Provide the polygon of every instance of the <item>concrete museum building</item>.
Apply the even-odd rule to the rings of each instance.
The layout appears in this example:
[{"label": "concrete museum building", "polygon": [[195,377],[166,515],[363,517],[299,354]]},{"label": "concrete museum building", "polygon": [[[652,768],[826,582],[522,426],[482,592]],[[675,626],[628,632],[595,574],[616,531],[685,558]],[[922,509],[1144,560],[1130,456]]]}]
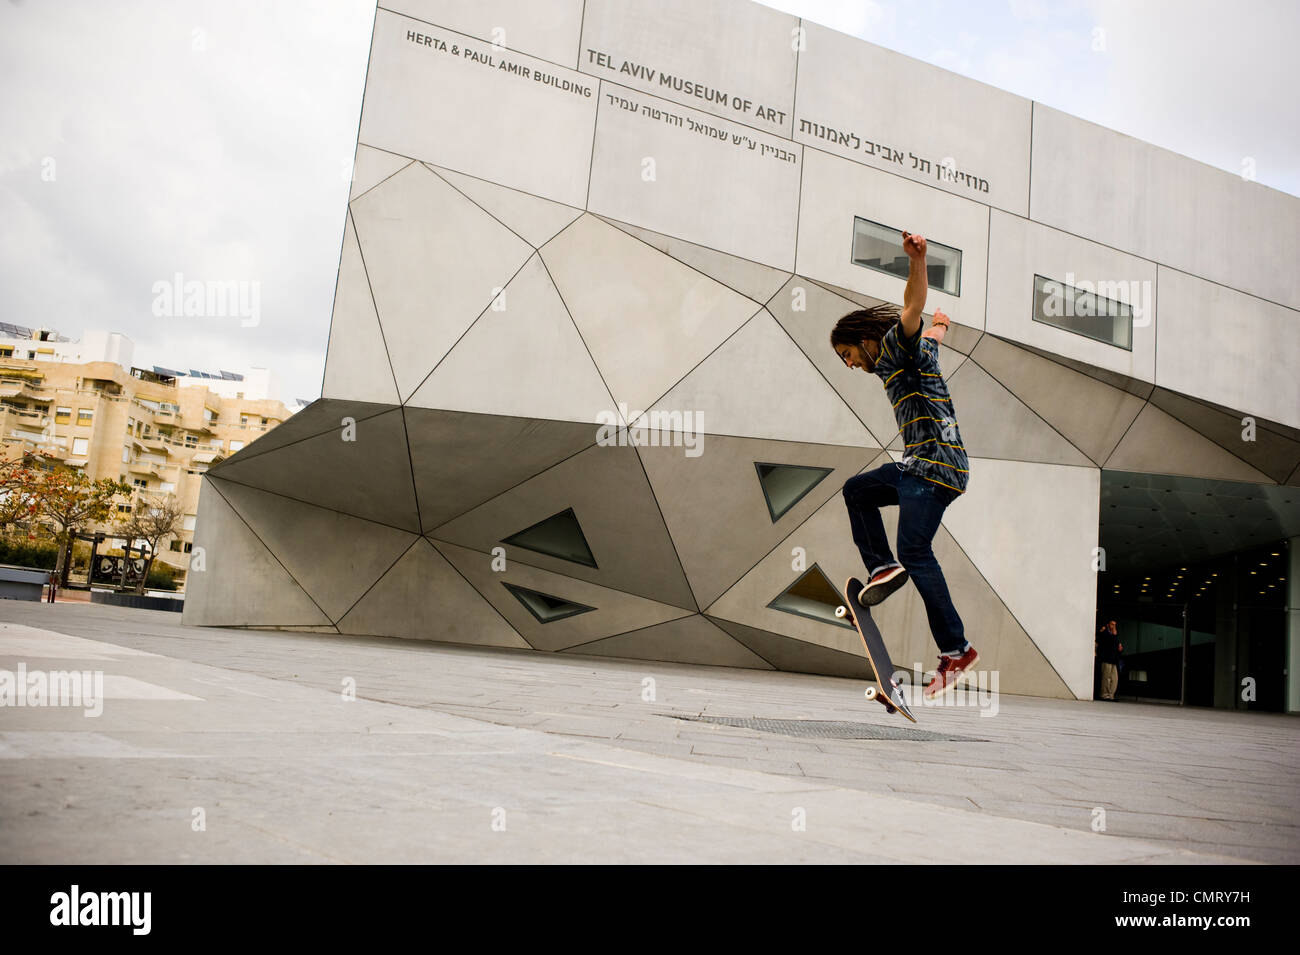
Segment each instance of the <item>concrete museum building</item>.
[{"label": "concrete museum building", "polygon": [[[847,477],[902,456],[902,440],[879,378],[846,368],[828,344],[835,320],[863,304],[901,303],[907,272],[901,229],[929,239],[927,320],[940,307],[954,323],[939,353],[970,462],[969,490],[948,509],[933,545],[970,638],[1006,693],[1092,699],[1095,633],[1101,619],[1120,621],[1128,697],[1280,711],[1300,709],[1296,578],[1300,522],[1300,200],[975,81],[744,0],[394,0],[376,13],[321,399],[205,475],[184,619],[187,623],[380,635],[541,651],[861,677],[869,671],[856,633],[832,615],[842,581],[863,571],[840,492]],[[937,657],[919,595],[909,586],[874,612],[899,667],[931,669]]]}]

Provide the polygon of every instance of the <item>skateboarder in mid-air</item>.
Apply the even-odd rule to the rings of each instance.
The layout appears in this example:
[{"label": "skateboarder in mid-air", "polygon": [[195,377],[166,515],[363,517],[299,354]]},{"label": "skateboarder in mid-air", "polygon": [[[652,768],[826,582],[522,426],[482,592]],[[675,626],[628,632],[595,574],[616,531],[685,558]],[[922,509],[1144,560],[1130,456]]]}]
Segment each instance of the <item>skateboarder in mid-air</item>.
[{"label": "skateboarder in mid-air", "polygon": [[[926,240],[920,236],[903,232],[903,247],[910,260],[903,309],[887,304],[853,311],[839,320],[830,335],[832,347],[849,368],[860,368],[881,378],[905,442],[904,457],[848,479],[843,490],[853,536],[869,575],[857,598],[864,606],[874,606],[903,586],[910,577],[921,596],[941,658],[933,680],[923,691],[930,700],[952,689],[962,673],[973,667],[980,657],[968,641],[931,545],[945,509],[967,489],[969,467],[950,395],[938,363],[938,347],[948,327],[948,317],[936,309],[931,328],[923,333],[922,311],[927,297]],[[898,561],[891,552],[879,508],[898,505]]]}]

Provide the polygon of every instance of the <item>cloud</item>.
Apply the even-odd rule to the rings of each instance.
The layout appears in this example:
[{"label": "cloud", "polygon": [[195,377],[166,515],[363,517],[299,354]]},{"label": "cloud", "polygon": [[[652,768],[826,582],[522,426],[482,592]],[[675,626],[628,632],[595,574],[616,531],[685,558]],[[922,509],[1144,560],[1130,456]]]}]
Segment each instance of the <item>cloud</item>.
[{"label": "cloud", "polygon": [[1300,6],[1293,3],[1245,0],[1229,8],[1206,0],[1149,0],[1140,4],[1117,0],[1093,0],[1095,22],[1103,31],[1111,67],[1097,107],[1103,115],[1086,118],[1234,173],[1240,173],[1244,158],[1254,158],[1259,182],[1300,196],[1300,108],[1293,90],[1293,46],[1300,33]]},{"label": "cloud", "polygon": [[[0,237],[0,299],[7,322],[51,326],[73,338],[94,327],[124,332],[135,342],[137,363],[200,368],[266,366],[281,374],[287,397],[318,395],[347,199],[346,169],[354,147],[374,4],[358,0],[273,4],[76,3],[4,5],[0,10],[0,80],[22,94],[8,102],[0,127],[0,210],[7,225]],[[255,328],[241,328],[238,318],[156,318],[151,311],[153,283],[180,272],[188,279],[260,282],[262,318]],[[55,162],[53,182],[40,176],[46,156]]]}]

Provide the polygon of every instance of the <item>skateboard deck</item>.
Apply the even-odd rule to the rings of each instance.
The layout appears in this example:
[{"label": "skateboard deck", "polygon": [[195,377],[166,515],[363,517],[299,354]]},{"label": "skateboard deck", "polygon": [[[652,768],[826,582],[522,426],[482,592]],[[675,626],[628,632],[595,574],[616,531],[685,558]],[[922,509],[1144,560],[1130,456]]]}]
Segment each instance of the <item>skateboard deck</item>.
[{"label": "skateboard deck", "polygon": [[842,619],[846,618],[852,623],[859,634],[875,674],[877,686],[869,687],[864,694],[866,699],[879,701],[889,713],[900,712],[913,723],[917,722],[904,697],[902,686],[893,679],[894,667],[879,630],[872,619],[868,608],[860,605],[856,598],[864,584],[854,576],[846,581],[842,593],[844,603],[836,609],[836,616]]}]

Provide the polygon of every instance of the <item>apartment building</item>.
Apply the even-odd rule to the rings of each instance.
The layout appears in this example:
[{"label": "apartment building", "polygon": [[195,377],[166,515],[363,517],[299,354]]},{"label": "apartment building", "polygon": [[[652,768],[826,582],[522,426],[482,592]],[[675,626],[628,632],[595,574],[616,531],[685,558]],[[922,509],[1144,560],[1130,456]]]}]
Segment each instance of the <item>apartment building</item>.
[{"label": "apartment building", "polygon": [[[115,478],[143,492],[174,494],[185,507],[183,530],[165,545],[158,557],[175,568],[182,580],[192,546],[201,476],[211,464],[235,452],[284,421],[293,412],[267,392],[274,382],[262,368],[251,374],[130,367],[131,341],[117,333],[89,333],[76,343],[49,330],[7,325],[0,328],[0,451],[7,460],[28,452],[44,461],[80,469],[91,478]],[[133,505],[124,497],[116,506],[124,518]],[[110,358],[126,358],[126,366]]]}]

